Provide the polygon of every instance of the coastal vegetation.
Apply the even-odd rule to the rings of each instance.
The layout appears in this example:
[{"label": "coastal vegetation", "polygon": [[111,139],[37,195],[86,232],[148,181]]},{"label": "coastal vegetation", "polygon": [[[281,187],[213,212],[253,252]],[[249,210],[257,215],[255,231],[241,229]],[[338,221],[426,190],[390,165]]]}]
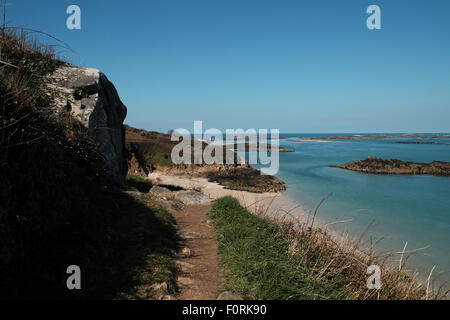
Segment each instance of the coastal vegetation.
[{"label": "coastal vegetation", "polygon": [[128,151],[128,159],[130,172],[146,175],[155,169],[159,166],[166,167],[171,167],[173,164],[170,157],[171,151],[176,144],[175,142],[172,142],[169,135],[156,132],[151,132],[144,130],[137,129],[127,125],[125,125],[126,141],[126,147]]},{"label": "coastal vegetation", "polygon": [[[375,252],[365,251],[359,241],[351,245],[338,242],[325,231],[310,225],[301,225],[281,219],[275,220],[266,216],[264,209],[258,214],[251,213],[241,206],[235,198],[225,197],[215,201],[208,214],[216,230],[221,264],[226,272],[222,290],[235,292],[258,299],[412,299],[439,298],[438,294],[432,294],[415,278],[398,269],[391,268],[386,262],[387,256]],[[383,270],[383,283],[380,291],[366,288],[367,267],[377,263]]]}]

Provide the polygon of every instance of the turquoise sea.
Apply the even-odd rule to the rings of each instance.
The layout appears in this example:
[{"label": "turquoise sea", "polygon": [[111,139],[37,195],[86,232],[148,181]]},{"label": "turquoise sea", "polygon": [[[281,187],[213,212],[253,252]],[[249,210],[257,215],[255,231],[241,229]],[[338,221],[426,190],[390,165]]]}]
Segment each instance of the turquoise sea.
[{"label": "turquoise sea", "polygon": [[[440,274],[437,284],[450,279],[450,177],[440,177],[425,175],[418,176],[376,175],[355,172],[332,167],[338,164],[363,159],[369,156],[376,156],[385,159],[395,158],[405,161],[423,162],[440,161],[450,161],[450,145],[444,144],[397,144],[393,141],[418,141],[415,137],[403,137],[372,140],[340,140],[328,142],[300,142],[293,139],[280,139],[280,146],[295,150],[291,153],[280,153],[280,168],[277,176],[287,183],[286,197],[312,210],[326,195],[333,194],[321,207],[317,217],[324,222],[351,219],[353,221],[335,225],[335,229],[340,232],[347,231],[353,236],[358,237],[373,222],[365,238],[373,237],[374,240],[385,237],[377,246],[380,250],[391,251],[401,251],[407,241],[407,251],[428,246],[428,248],[412,256],[408,262],[407,269],[419,271],[423,277],[427,277],[432,267],[437,266],[433,274]],[[339,134],[282,134],[281,137],[296,137],[303,138],[335,136]],[[419,141],[437,141],[450,143],[450,138],[435,139],[433,134],[424,134],[424,139]]]}]

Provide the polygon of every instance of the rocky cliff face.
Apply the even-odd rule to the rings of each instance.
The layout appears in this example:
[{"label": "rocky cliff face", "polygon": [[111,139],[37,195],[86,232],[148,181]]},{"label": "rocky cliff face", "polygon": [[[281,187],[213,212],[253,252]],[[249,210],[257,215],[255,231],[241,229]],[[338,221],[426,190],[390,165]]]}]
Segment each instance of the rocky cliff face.
[{"label": "rocky cliff face", "polygon": [[121,101],[117,92],[114,86],[103,73],[96,69],[81,68],[64,66],[56,70],[49,78],[48,85],[49,93],[54,99],[57,111],[62,111],[69,112],[81,121],[84,126],[89,129],[90,134],[98,144],[102,155],[113,174],[120,178],[125,178],[128,168],[125,147],[125,133],[123,122],[126,116],[127,109]]}]

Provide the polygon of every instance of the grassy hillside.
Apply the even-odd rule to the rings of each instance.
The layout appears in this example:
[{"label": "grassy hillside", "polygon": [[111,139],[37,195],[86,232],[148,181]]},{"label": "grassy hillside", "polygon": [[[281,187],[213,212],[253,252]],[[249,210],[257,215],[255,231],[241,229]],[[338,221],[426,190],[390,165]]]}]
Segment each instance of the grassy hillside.
[{"label": "grassy hillside", "polygon": [[128,151],[128,160],[131,171],[140,169],[147,173],[155,168],[156,166],[171,167],[173,164],[170,157],[172,148],[178,143],[170,141],[170,136],[168,135],[156,132],[151,132],[131,127],[127,125],[125,126],[126,132],[126,147]]},{"label": "grassy hillside", "polygon": [[[277,223],[262,216],[252,214],[242,207],[235,198],[225,197],[215,201],[208,214],[217,232],[217,237],[219,244],[219,253],[222,266],[226,272],[223,290],[229,290],[260,299],[400,299],[421,299],[426,297],[426,290],[417,280],[402,272],[392,269],[385,265],[381,257],[371,256],[365,258],[336,243],[320,229],[295,228],[290,223]],[[379,264],[382,269],[382,286],[380,290],[370,290],[366,288],[367,267],[372,264]],[[429,298],[439,298],[431,293]]]},{"label": "grassy hillside", "polygon": [[[0,297],[111,298],[125,294],[132,297],[139,286],[152,284],[164,278],[171,278],[175,272],[175,264],[171,257],[177,245],[173,221],[168,213],[162,209],[137,202],[122,191],[128,187],[113,180],[97,148],[82,125],[68,114],[55,115],[51,108],[51,98],[44,93],[44,76],[63,64],[50,50],[26,39],[24,35],[4,34],[0,39],[2,47],[2,60],[19,67],[3,67],[0,72]],[[80,266],[82,274],[82,290],[69,291],[66,287],[66,268],[73,264]],[[168,289],[176,290],[174,284]],[[163,279],[170,284],[170,279]]]}]

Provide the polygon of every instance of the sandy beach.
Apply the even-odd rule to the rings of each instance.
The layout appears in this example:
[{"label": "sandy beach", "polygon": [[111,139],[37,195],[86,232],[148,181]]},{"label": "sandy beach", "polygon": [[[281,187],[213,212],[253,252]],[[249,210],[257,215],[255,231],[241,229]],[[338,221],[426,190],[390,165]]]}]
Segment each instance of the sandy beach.
[{"label": "sandy beach", "polygon": [[[244,191],[231,190],[215,182],[210,182],[205,178],[199,177],[172,175],[159,172],[153,172],[147,176],[154,184],[171,185],[181,187],[187,189],[195,189],[199,190],[206,195],[210,197],[212,201],[225,196],[232,196],[239,200],[242,206],[254,213],[264,213],[270,217],[288,220],[294,218],[298,224],[311,223],[312,217],[309,209],[295,202],[288,198],[282,193],[256,193]],[[344,238],[326,225],[328,224],[315,217],[314,226],[325,228],[335,236],[343,240]]]},{"label": "sandy beach", "polygon": [[196,189],[209,196],[213,200],[226,196],[232,196],[238,199],[243,206],[253,212],[268,208],[268,213],[273,213],[287,211],[296,216],[302,219],[306,222],[308,214],[306,209],[293,203],[281,193],[256,193],[244,191],[240,191],[228,189],[215,182],[209,182],[206,178],[186,176],[170,175],[158,172],[153,172],[148,175],[148,178],[157,184],[173,185],[187,189]]},{"label": "sandy beach", "polygon": [[[180,175],[167,174],[160,172],[153,172],[147,176],[154,184],[171,185],[181,187],[187,189],[195,189],[200,191],[211,198],[211,201],[226,196],[231,196],[239,200],[240,204],[246,208],[251,212],[265,215],[275,220],[292,221],[299,226],[306,225],[310,226],[313,219],[313,212],[308,208],[287,197],[283,192],[273,193],[268,192],[262,193],[256,193],[245,191],[231,190],[215,182],[210,182],[205,178]],[[334,229],[332,226],[340,221],[325,221],[316,216],[314,219],[314,227],[324,230],[333,238],[335,242],[342,245],[349,250],[354,251],[353,245],[356,236],[346,233],[342,234]],[[364,254],[358,250],[360,254]]]}]

